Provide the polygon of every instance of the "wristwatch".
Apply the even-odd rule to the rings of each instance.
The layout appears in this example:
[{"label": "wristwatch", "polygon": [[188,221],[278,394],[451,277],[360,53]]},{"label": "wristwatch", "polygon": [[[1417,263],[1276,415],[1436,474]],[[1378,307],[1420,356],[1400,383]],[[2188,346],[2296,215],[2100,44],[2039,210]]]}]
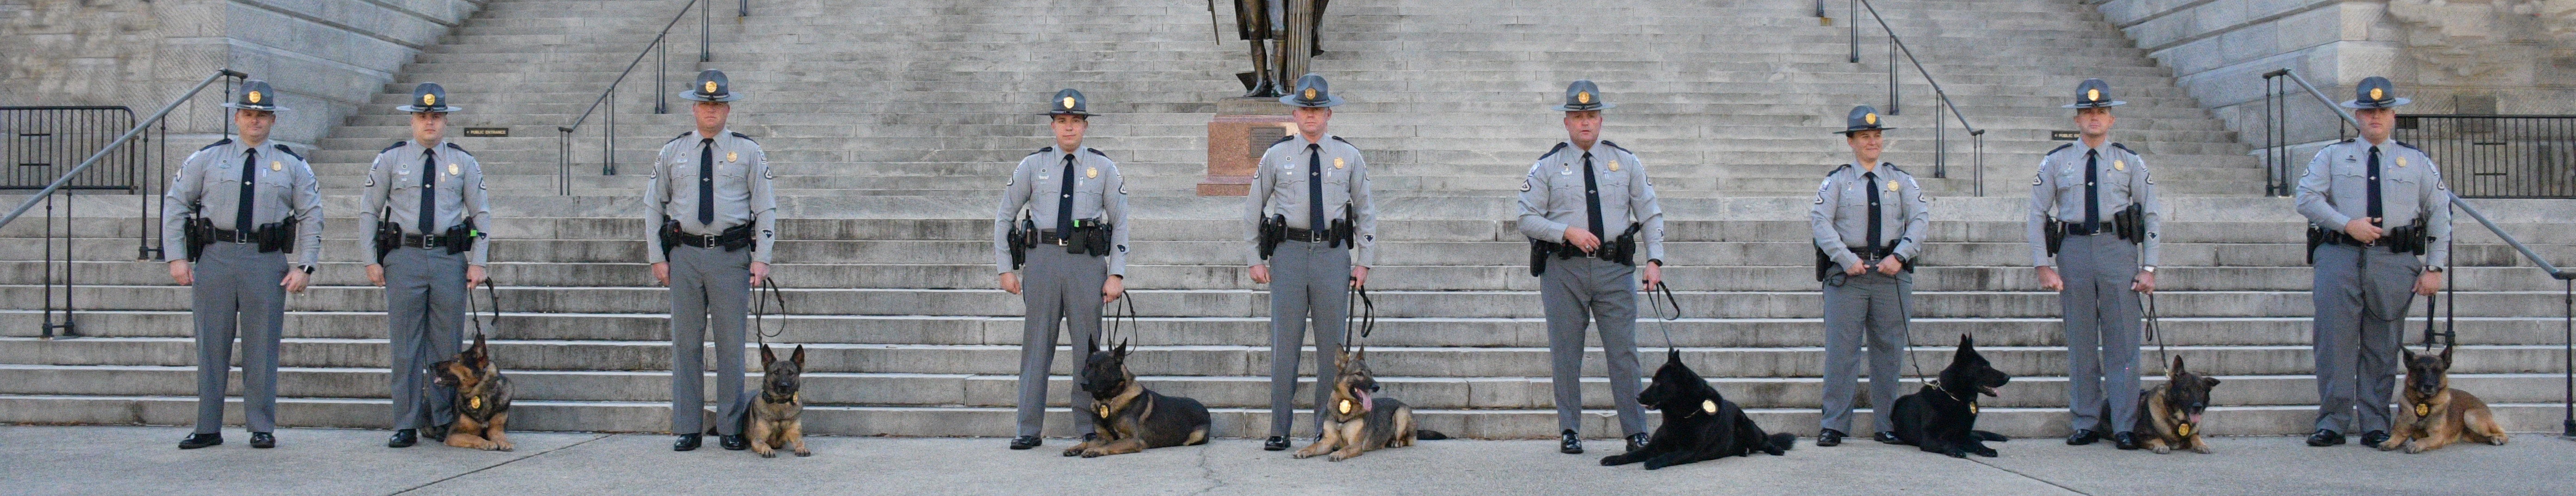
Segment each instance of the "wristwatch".
[{"label": "wristwatch", "polygon": [[2140,268],[2142,272],[2153,273],[2157,270],[2157,266],[2147,265]]}]

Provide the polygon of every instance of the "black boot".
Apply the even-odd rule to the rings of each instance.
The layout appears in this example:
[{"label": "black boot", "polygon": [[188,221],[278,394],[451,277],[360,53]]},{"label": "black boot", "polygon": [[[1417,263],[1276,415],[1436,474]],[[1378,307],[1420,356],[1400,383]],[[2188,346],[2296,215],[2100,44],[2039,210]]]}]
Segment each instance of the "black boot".
[{"label": "black boot", "polygon": [[390,448],[404,448],[414,446],[418,440],[417,431],[414,429],[399,429],[394,432],[387,441],[386,446]]},{"label": "black boot", "polygon": [[2088,429],[2077,429],[2066,440],[2066,445],[2089,445],[2101,439],[2102,437],[2101,433]]},{"label": "black boot", "polygon": [[1816,445],[1820,447],[1829,447],[1838,446],[1842,441],[1846,434],[1840,431],[1832,429],[1823,429],[1817,436]]},{"label": "black boot", "polygon": [[2307,445],[2315,447],[2321,447],[2345,444],[2346,440],[2345,436],[2338,432],[2328,429],[2317,429],[2306,441]]},{"label": "black boot", "polygon": [[702,440],[702,434],[696,433],[688,433],[686,434],[679,434],[673,446],[673,451],[692,451],[700,447]]},{"label": "black boot", "polygon": [[1902,440],[1897,435],[1894,431],[1880,431],[1874,434],[1874,439],[1879,442],[1886,444],[1902,444]]},{"label": "black boot", "polygon": [[261,449],[268,449],[276,446],[276,441],[272,433],[266,432],[251,432],[250,444],[252,448]]},{"label": "black boot", "polygon": [[178,445],[179,449],[188,450],[220,445],[224,442],[220,433],[192,433],[181,441]]},{"label": "black boot", "polygon": [[1041,437],[1032,435],[1016,436],[1009,444],[1009,449],[1016,450],[1025,450],[1044,445]]},{"label": "black boot", "polygon": [[2115,433],[2112,438],[2116,448],[2122,450],[2135,450],[2140,449],[2141,445],[2136,435],[2132,432],[2123,431]]},{"label": "black boot", "polygon": [[1626,449],[1630,452],[1640,451],[1646,447],[1650,440],[1648,434],[1642,433],[1629,435],[1626,439]]},{"label": "black boot", "polygon": [[1574,430],[1568,429],[1562,431],[1560,439],[1560,452],[1566,454],[1579,454],[1584,453],[1581,441]]},{"label": "black boot", "polygon": [[430,426],[419,429],[418,437],[435,442],[444,442],[451,425],[437,425],[435,426]]},{"label": "black boot", "polygon": [[720,445],[724,450],[739,451],[748,449],[749,445],[746,435],[740,434],[732,434],[730,435],[719,435]]},{"label": "black boot", "polygon": [[1266,451],[1282,451],[1287,449],[1291,446],[1289,440],[1283,436],[1269,436],[1264,442],[1263,449]]},{"label": "black boot", "polygon": [[2364,446],[2376,449],[2390,439],[2391,435],[2388,431],[2374,430],[2366,433],[2361,437],[2360,441]]}]

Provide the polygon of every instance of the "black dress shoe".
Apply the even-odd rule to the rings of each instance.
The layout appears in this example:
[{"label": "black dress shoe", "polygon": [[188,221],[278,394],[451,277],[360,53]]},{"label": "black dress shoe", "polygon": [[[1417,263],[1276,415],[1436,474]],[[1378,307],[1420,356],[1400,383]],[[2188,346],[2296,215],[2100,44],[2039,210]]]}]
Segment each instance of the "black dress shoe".
[{"label": "black dress shoe", "polygon": [[702,434],[696,433],[687,433],[678,435],[672,449],[675,451],[692,451],[700,447],[702,439]]},{"label": "black dress shoe", "polygon": [[2116,448],[2122,450],[2136,450],[2142,447],[2136,435],[2132,432],[2124,431],[2115,433],[2111,438],[2114,443]]},{"label": "black dress shoe", "polygon": [[1014,450],[1025,450],[1044,445],[1041,437],[1033,435],[1024,435],[1016,437],[1009,442],[1009,449]]},{"label": "black dress shoe", "polygon": [[720,445],[724,450],[740,451],[748,449],[749,444],[746,436],[741,434],[733,434],[731,435],[719,435]]},{"label": "black dress shoe", "polygon": [[2386,442],[2391,438],[2391,434],[2386,431],[2374,430],[2366,433],[2361,437],[2360,442],[2367,447],[2376,448]]},{"label": "black dress shoe", "polygon": [[1560,439],[1560,452],[1566,454],[1580,454],[1584,452],[1581,442],[1575,431],[1569,429],[1562,431]]},{"label": "black dress shoe", "polygon": [[1898,437],[1894,431],[1880,431],[1874,434],[1874,440],[1887,444],[1901,444],[1902,440]]},{"label": "black dress shoe", "polygon": [[2333,430],[2320,428],[2313,433],[2306,440],[2307,445],[2314,447],[2323,447],[2344,444],[2346,440],[2345,436]]},{"label": "black dress shoe", "polygon": [[1840,431],[1832,429],[1822,429],[1817,437],[1816,445],[1820,447],[1829,447],[1838,446],[1842,441],[1846,434]]},{"label": "black dress shoe", "polygon": [[1282,451],[1290,448],[1290,441],[1284,436],[1269,436],[1264,440],[1263,449],[1266,451]]},{"label": "black dress shoe", "polygon": [[430,426],[419,429],[418,434],[420,438],[429,440],[435,442],[443,442],[446,438],[451,425],[439,425],[435,426]]},{"label": "black dress shoe", "polygon": [[220,445],[224,442],[220,433],[192,433],[181,441],[178,445],[179,449],[188,450]]},{"label": "black dress shoe", "polygon": [[1650,440],[1648,434],[1641,433],[1629,435],[1626,439],[1626,446],[1627,451],[1632,452],[1639,451],[1647,447]]},{"label": "black dress shoe", "polygon": [[2088,429],[2077,429],[2066,440],[2066,445],[2089,445],[2101,439],[2102,435],[2098,432]]},{"label": "black dress shoe", "polygon": [[390,448],[404,448],[414,446],[418,439],[417,432],[415,429],[398,429],[388,439],[386,446]]},{"label": "black dress shoe", "polygon": [[250,447],[258,449],[268,449],[276,446],[276,440],[272,433],[266,432],[252,432],[250,439]]}]

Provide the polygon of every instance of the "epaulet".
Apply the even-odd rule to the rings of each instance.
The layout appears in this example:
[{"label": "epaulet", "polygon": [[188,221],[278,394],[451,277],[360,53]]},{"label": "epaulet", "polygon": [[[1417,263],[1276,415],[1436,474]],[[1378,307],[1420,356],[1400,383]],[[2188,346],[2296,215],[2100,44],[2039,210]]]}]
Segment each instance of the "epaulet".
[{"label": "epaulet", "polygon": [[2352,143],[2358,140],[2356,138],[2345,138],[2337,143]]},{"label": "epaulet", "polygon": [[1356,146],[1342,137],[1338,135],[1333,135],[1329,137],[1336,141],[1340,141],[1347,145]]},{"label": "epaulet", "polygon": [[1830,177],[1842,171],[1850,168],[1852,164],[1843,164],[1828,172],[1825,176]]},{"label": "epaulet", "polygon": [[2390,140],[2394,143],[2398,145],[2409,149],[2413,149],[2420,152],[2423,150],[2421,148],[2402,141]]},{"label": "epaulet", "polygon": [[1040,149],[1027,155],[1028,156],[1033,156],[1050,152],[1054,149],[1050,146],[1051,147],[1043,147]]},{"label": "epaulet", "polygon": [[401,147],[409,141],[398,141],[380,150],[380,154],[388,152]]},{"label": "epaulet", "polygon": [[742,139],[757,142],[747,135],[743,133],[737,132],[730,132],[731,136]]},{"label": "epaulet", "polygon": [[1609,140],[1602,140],[1601,143],[1623,152],[1633,154],[1633,152]]},{"label": "epaulet", "polygon": [[282,144],[272,144],[273,148],[296,158],[299,160],[305,160],[305,158],[298,154],[286,145]]},{"label": "epaulet", "polygon": [[2055,153],[2072,147],[2076,145],[2075,143],[2067,143],[2054,148],[2042,155],[2050,155]]},{"label": "epaulet", "polygon": [[229,138],[225,138],[203,147],[199,150],[201,151],[233,143],[233,140]]},{"label": "epaulet", "polygon": [[461,153],[464,153],[471,157],[471,152],[452,142],[443,144],[447,147],[456,150]]},{"label": "epaulet", "polygon": [[1278,144],[1286,142],[1297,137],[1293,134],[1289,134],[1282,136],[1268,146],[1275,146]]},{"label": "epaulet", "polygon": [[1910,172],[1905,171],[1894,164],[1890,163],[1883,163],[1879,166],[1903,174],[1910,176]]},{"label": "epaulet", "polygon": [[1556,146],[1541,156],[1538,160],[1544,160],[1565,149],[1570,148],[1567,142],[1559,142]]},{"label": "epaulet", "polygon": [[678,141],[689,136],[692,132],[683,132],[666,142],[666,146],[670,143]]},{"label": "epaulet", "polygon": [[2109,145],[2111,146],[2132,154],[2137,154],[2135,151],[2128,148],[2124,145],[2120,143],[2114,142]]},{"label": "epaulet", "polygon": [[1085,151],[1105,158],[1107,155],[1103,152],[1095,148],[1086,148]]}]

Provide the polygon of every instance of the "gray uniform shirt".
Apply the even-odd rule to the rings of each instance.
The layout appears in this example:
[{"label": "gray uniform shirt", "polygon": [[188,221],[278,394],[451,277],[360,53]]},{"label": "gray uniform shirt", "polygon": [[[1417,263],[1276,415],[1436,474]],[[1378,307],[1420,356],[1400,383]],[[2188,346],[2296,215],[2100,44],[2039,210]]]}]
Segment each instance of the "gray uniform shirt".
[{"label": "gray uniform shirt", "polygon": [[2348,140],[2326,146],[2314,156],[2298,184],[2296,203],[2298,212],[2315,224],[2334,231],[2343,231],[2349,220],[2367,217],[2368,187],[2368,155],[2373,148],[2379,149],[2382,211],[2381,228],[2392,228],[2408,225],[2420,216],[2426,218],[2428,233],[2436,241],[2427,246],[2425,266],[2446,265],[2449,248],[2443,241],[2451,239],[2452,215],[2448,206],[2451,195],[2436,165],[2420,149],[2392,139],[2376,146],[2357,140]]},{"label": "gray uniform shirt", "polygon": [[[1096,149],[1086,148],[1080,153],[1057,152],[1052,146],[1026,156],[1020,161],[1006,186],[995,220],[994,250],[997,272],[1011,272],[1008,237],[1022,210],[1027,211],[1037,230],[1054,230],[1058,224],[1059,203],[1066,181],[1073,181],[1072,210],[1074,219],[1096,219],[1111,224],[1113,249],[1107,256],[1107,274],[1123,277],[1131,230],[1123,179],[1114,162]],[[1063,173],[1068,156],[1073,160],[1073,174],[1069,177]],[[1054,245],[1042,245],[1039,249],[1050,248]]]},{"label": "gray uniform shirt", "polygon": [[2088,152],[2096,154],[2097,216],[2107,234],[2116,213],[2134,203],[2143,205],[2145,239],[2140,242],[2139,265],[2158,266],[2161,209],[2148,168],[2141,157],[2124,146],[2106,140],[2104,146],[2088,148],[2079,142],[2061,146],[2044,155],[2033,182],[2026,232],[2035,267],[2056,267],[2055,259],[2047,253],[2044,227],[2047,222],[2084,222],[2085,172]]},{"label": "gray uniform shirt", "polygon": [[[667,143],[657,155],[645,193],[647,254],[650,263],[666,262],[660,233],[665,220],[678,220],[682,232],[695,235],[713,235],[735,226],[752,223],[755,229],[753,262],[771,263],[774,250],[777,204],[772,183],[773,176],[760,145],[745,135],[727,130],[710,139],[694,131],[683,134]],[[713,146],[714,173],[712,198],[699,198],[701,148]],[[700,201],[714,201],[714,222],[702,224],[698,221],[697,210]]]},{"label": "gray uniform shirt", "polygon": [[1531,239],[1562,243],[1567,226],[1588,226],[1589,204],[1585,189],[1583,156],[1592,154],[1594,180],[1600,199],[1605,232],[1592,233],[1605,244],[1611,242],[1633,222],[1642,224],[1643,263],[1650,260],[1660,263],[1664,258],[1664,219],[1648,176],[1636,155],[1604,139],[1587,150],[1563,141],[1530,167],[1519,197],[1518,231]]},{"label": "gray uniform shirt", "polygon": [[1320,164],[1322,175],[1323,218],[1328,222],[1343,218],[1346,212],[1355,211],[1353,265],[1365,267],[1374,265],[1375,209],[1369,187],[1365,162],[1357,148],[1339,137],[1328,133],[1323,141],[1309,141],[1299,133],[1276,142],[1266,150],[1255,171],[1244,212],[1247,265],[1263,264],[1257,247],[1261,221],[1273,215],[1283,215],[1288,228],[1315,229],[1331,226],[1309,226],[1308,168],[1310,163]]},{"label": "gray uniform shirt", "polygon": [[[295,266],[306,270],[316,266],[320,253],[323,224],[318,182],[305,159],[282,144],[267,144],[254,150],[227,138],[199,150],[185,159],[166,193],[162,225],[165,259],[179,259],[187,254],[183,228],[190,217],[206,217],[215,228],[225,230],[255,229],[260,225],[279,222],[291,216],[298,220]],[[235,226],[244,159],[255,159],[250,165],[256,169],[254,180],[253,226]],[[192,211],[191,204],[200,206]]]},{"label": "gray uniform shirt", "polygon": [[1870,188],[1879,191],[1880,248],[1894,247],[1893,254],[1910,263],[1920,254],[1928,234],[1928,201],[1915,178],[1892,164],[1884,164],[1868,170],[1852,165],[1842,165],[1824,178],[1810,212],[1814,243],[1843,269],[1877,260],[1862,260],[1856,249],[1865,250],[1869,243]]},{"label": "gray uniform shirt", "polygon": [[[379,248],[374,234],[381,222],[393,222],[410,235],[443,235],[447,228],[472,220],[477,230],[490,232],[492,221],[483,175],[475,158],[461,147],[449,142],[426,148],[415,141],[405,140],[383,149],[372,163],[361,197],[359,238],[367,256],[372,257]],[[419,226],[423,165],[425,158],[429,163],[430,187],[435,187],[434,225]],[[490,237],[475,237],[469,252],[469,265],[487,265]]]}]

